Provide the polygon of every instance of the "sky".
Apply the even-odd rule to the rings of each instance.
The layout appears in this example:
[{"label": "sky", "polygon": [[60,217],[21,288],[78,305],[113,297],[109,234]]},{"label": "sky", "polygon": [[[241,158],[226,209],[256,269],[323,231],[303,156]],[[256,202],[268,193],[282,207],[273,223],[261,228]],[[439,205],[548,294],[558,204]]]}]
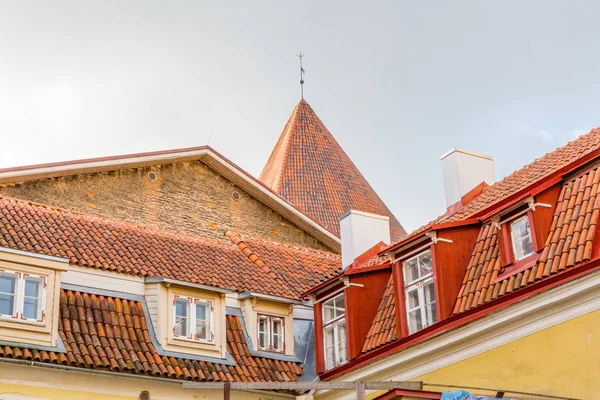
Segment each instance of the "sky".
[{"label": "sky", "polygon": [[305,98],[406,229],[413,230],[445,211],[440,155],[455,146],[494,156],[497,180],[600,124],[600,2],[594,1],[326,1],[105,1],[101,2],[4,0],[0,2],[0,168],[66,160],[204,145],[206,143],[257,177],[300,96],[297,52],[304,53]]}]

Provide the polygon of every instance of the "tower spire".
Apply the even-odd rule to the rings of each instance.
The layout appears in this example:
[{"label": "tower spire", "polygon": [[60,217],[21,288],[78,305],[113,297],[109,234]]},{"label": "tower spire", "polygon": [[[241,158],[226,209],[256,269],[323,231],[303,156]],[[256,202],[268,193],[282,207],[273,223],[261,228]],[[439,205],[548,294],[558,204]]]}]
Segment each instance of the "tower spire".
[{"label": "tower spire", "polygon": [[300,77],[301,93],[301,97],[303,100],[303,86],[304,82],[303,75],[305,72],[302,65],[302,59],[304,56],[301,52],[297,54],[298,59],[299,57],[300,69]]}]

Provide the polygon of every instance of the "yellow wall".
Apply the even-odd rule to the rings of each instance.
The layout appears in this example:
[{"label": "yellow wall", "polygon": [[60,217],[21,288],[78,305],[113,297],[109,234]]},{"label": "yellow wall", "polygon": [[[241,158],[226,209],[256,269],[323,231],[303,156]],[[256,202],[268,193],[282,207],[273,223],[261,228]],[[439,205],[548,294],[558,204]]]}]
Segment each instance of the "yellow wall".
[{"label": "yellow wall", "polygon": [[[88,373],[0,363],[0,400],[4,400],[6,394],[8,399],[12,400],[21,397],[25,399],[46,400],[136,400],[141,391],[145,390],[149,392],[152,400],[223,400],[223,390],[182,389],[182,381],[167,382],[126,377],[110,376]],[[232,399],[237,400],[247,399],[252,400],[278,400],[283,398],[276,395],[268,395],[236,391],[232,391]]]},{"label": "yellow wall", "polygon": [[[600,311],[595,311],[590,313],[544,330],[470,358],[413,379],[422,382],[508,389],[559,396],[587,399],[600,399]],[[444,391],[443,388],[425,386],[426,390]]]}]

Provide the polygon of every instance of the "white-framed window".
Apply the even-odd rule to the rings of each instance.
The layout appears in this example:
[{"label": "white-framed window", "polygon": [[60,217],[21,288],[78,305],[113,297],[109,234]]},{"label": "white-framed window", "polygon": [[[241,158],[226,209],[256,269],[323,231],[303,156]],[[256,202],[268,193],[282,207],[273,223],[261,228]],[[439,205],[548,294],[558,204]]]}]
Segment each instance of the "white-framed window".
[{"label": "white-framed window", "polygon": [[345,313],[344,295],[343,293],[323,302],[322,306],[323,314],[323,331],[325,358],[326,369],[330,369],[347,361],[346,324]]},{"label": "white-framed window", "polygon": [[262,350],[278,352],[282,352],[285,350],[284,319],[279,317],[261,314],[259,314],[257,326],[258,334],[258,348]]},{"label": "white-framed window", "polygon": [[28,322],[43,323],[45,319],[45,301],[46,295],[47,277],[20,272],[0,269],[0,318]]},{"label": "white-framed window", "polygon": [[403,261],[403,272],[405,287],[405,295],[408,325],[411,334],[437,322],[435,290],[433,274],[432,259],[431,251],[427,250],[415,256]]},{"label": "white-framed window", "polygon": [[510,226],[511,234],[511,239],[515,260],[516,261],[520,260],[534,253],[533,241],[529,221],[528,215],[525,215],[512,222]]},{"label": "white-framed window", "polygon": [[173,333],[174,337],[180,339],[197,341],[210,343],[214,341],[213,322],[213,314],[214,306],[212,301],[189,297],[175,295],[173,303],[174,310]]}]

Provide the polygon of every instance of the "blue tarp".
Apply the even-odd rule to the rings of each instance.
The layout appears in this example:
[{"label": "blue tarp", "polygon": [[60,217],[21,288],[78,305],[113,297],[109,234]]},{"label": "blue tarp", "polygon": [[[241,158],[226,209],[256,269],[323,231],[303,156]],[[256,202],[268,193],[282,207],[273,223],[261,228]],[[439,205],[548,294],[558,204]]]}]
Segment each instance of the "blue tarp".
[{"label": "blue tarp", "polygon": [[463,390],[452,392],[446,392],[442,393],[441,400],[511,400],[506,398],[502,399],[499,399],[491,397],[485,396],[477,396],[473,395],[468,392]]}]

